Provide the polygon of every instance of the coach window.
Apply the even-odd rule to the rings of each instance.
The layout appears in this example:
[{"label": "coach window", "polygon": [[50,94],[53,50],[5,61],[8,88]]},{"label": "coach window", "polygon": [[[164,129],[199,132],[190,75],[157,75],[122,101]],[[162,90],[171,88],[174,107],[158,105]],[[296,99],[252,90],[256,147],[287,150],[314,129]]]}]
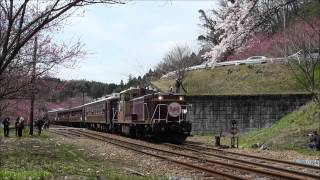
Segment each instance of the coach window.
[{"label": "coach window", "polygon": [[99,112],[99,104],[97,104],[96,107],[96,114],[100,113]]},{"label": "coach window", "polygon": [[124,101],[129,101],[130,99],[130,94],[128,93],[123,93],[125,94],[121,94],[121,100]]}]

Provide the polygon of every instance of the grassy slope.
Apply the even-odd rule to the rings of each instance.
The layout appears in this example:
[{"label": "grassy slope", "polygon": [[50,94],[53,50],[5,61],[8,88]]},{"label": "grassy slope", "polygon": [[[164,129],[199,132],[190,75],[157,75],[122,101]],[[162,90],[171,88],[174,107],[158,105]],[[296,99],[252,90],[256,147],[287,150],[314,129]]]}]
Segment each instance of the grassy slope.
[{"label": "grassy slope", "polygon": [[309,103],[298,110],[291,113],[287,115],[281,119],[271,127],[252,131],[240,137],[240,145],[245,147],[249,147],[255,143],[265,143],[269,145],[272,149],[291,150],[295,150],[299,152],[316,155],[320,155],[320,152],[314,152],[310,151],[307,147],[308,141],[308,134],[315,130],[320,130],[320,112],[319,108],[313,103]]},{"label": "grassy slope", "polygon": [[[188,95],[200,95],[210,94],[219,95],[228,94],[226,95],[235,94],[266,94],[289,93],[299,93],[304,92],[303,87],[298,84],[292,72],[285,64],[270,64],[252,65],[229,66],[206,70],[197,70],[188,72],[186,78],[183,83],[188,92]],[[174,78],[169,78],[167,79],[162,79],[152,83],[163,91],[168,91],[171,84],[174,88]]]}]

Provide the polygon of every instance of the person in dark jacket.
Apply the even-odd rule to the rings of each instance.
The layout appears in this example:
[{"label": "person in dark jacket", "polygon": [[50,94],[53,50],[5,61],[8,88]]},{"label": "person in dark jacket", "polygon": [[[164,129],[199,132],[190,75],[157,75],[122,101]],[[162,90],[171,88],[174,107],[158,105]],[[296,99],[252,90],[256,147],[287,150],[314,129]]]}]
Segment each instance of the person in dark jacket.
[{"label": "person in dark jacket", "polygon": [[315,141],[314,139],[315,143],[315,149],[318,151],[320,151],[320,134],[317,133],[317,131],[314,131],[315,139],[314,137]]},{"label": "person in dark jacket", "polygon": [[2,123],[4,127],[4,135],[5,137],[9,137],[9,131],[10,119],[11,118],[7,117],[2,121]]},{"label": "person in dark jacket", "polygon": [[316,150],[320,150],[320,141],[319,143],[320,138],[317,132],[318,131],[314,131],[310,134],[308,134],[309,138],[309,145],[308,143],[309,148],[314,149],[312,150],[318,149]]},{"label": "person in dark jacket", "polygon": [[38,135],[40,136],[41,135],[41,131],[43,126],[45,122],[43,119],[40,119],[36,121],[36,124],[35,124],[38,130]]}]

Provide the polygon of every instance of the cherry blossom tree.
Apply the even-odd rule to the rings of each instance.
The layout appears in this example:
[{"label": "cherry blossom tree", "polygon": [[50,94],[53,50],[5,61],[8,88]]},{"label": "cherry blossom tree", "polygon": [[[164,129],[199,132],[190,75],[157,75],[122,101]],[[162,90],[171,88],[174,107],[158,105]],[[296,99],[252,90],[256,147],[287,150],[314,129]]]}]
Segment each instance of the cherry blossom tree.
[{"label": "cherry blossom tree", "polygon": [[219,43],[212,48],[209,52],[204,55],[205,58],[207,58],[209,63],[213,63],[226,60],[226,57],[232,54],[238,48],[243,46],[254,34],[271,29],[273,19],[279,19],[279,13],[284,7],[293,9],[297,4],[301,4],[302,2],[296,0],[276,1],[271,0],[267,1],[263,0],[236,0],[232,2],[234,3],[229,2],[227,6],[223,7],[219,10],[219,17],[221,20],[216,22],[216,31],[220,32],[219,35]]},{"label": "cherry blossom tree", "polygon": [[220,10],[220,15],[224,21],[218,21],[217,28],[221,33],[220,38],[219,36],[220,41],[218,45],[214,46],[210,52],[206,53],[204,57],[210,59],[209,61],[213,63],[219,61],[223,61],[225,57],[235,50],[237,47],[241,46],[243,42],[247,39],[251,32],[251,30],[255,25],[255,21],[256,23],[255,17],[250,15],[251,12],[255,6],[257,1],[246,0],[242,1],[238,0],[228,6],[224,7]]}]

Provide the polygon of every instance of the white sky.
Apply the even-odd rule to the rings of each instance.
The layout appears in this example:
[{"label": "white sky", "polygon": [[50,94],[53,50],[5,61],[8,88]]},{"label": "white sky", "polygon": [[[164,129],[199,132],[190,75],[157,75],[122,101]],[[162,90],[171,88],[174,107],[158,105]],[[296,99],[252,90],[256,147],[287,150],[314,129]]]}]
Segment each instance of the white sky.
[{"label": "white sky", "polygon": [[83,79],[111,83],[118,83],[122,80],[127,81],[129,73],[135,76],[142,75],[159,63],[166,52],[170,50],[173,46],[181,44],[187,44],[197,53],[199,46],[196,40],[201,31],[198,10],[201,9],[207,10],[212,8],[214,4],[215,0],[207,1],[175,1],[136,1],[123,5],[98,5],[87,7],[83,16],[81,17],[74,16],[67,20],[66,25],[56,36],[56,38],[67,42],[79,38],[85,45],[85,49],[89,54],[77,65],[72,69],[60,68],[57,77],[68,80],[73,79]]}]

